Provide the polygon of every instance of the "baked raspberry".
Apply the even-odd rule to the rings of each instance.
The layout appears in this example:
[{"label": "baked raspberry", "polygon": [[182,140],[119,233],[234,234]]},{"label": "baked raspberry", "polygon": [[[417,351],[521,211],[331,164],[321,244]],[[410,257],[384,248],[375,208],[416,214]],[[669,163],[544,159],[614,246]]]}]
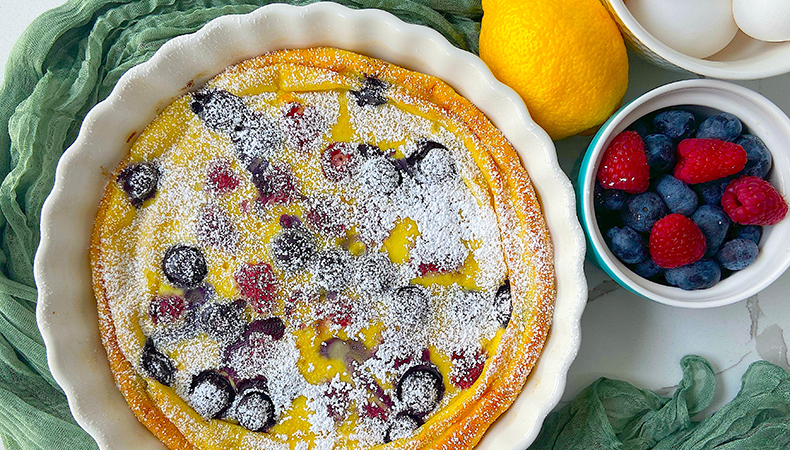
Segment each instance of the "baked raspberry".
[{"label": "baked raspberry", "polygon": [[207,181],[206,186],[209,192],[216,195],[220,195],[230,193],[238,187],[240,181],[238,176],[233,171],[230,167],[230,162],[226,160],[213,161],[209,167],[207,177]]},{"label": "baked raspberry", "polygon": [[346,142],[333,142],[327,146],[322,155],[321,160],[322,169],[326,177],[332,181],[337,182],[341,181],[349,177],[358,164],[357,146]]},{"label": "baked raspberry", "polygon": [[739,145],[714,139],[685,139],[679,143],[677,148],[678,160],[674,170],[674,177],[688,184],[695,184],[711,181],[731,175],[743,170],[747,161],[747,152]]},{"label": "baked raspberry", "polygon": [[470,388],[483,372],[486,358],[485,352],[481,349],[476,352],[471,352],[453,353],[451,358],[453,364],[449,376],[451,383],[455,386],[461,389],[466,389]]},{"label": "baked raspberry", "polygon": [[656,222],[651,231],[649,241],[649,253],[656,264],[662,268],[673,268],[692,263],[702,258],[706,249],[706,240],[701,230],[692,220],[681,214],[673,213]]},{"label": "baked raspberry", "polygon": [[650,171],[643,141],[636,131],[626,131],[617,135],[604,153],[597,177],[602,186],[607,189],[618,189],[632,194],[645,192],[649,184]]},{"label": "baked raspberry", "polygon": [[745,225],[773,225],[783,220],[788,211],[788,204],[779,192],[768,182],[756,176],[744,176],[729,183],[721,199],[722,206],[733,221]]},{"label": "baked raspberry", "polygon": [[265,314],[270,312],[272,308],[276,298],[277,283],[276,278],[270,265],[265,263],[260,263],[256,264],[246,264],[241,267],[234,276],[239,288],[241,295],[246,298],[253,307],[258,313]]},{"label": "baked raspberry", "polygon": [[170,324],[176,322],[181,316],[187,305],[187,301],[183,297],[176,295],[168,295],[166,296],[156,296],[152,301],[149,307],[149,314],[154,324]]}]

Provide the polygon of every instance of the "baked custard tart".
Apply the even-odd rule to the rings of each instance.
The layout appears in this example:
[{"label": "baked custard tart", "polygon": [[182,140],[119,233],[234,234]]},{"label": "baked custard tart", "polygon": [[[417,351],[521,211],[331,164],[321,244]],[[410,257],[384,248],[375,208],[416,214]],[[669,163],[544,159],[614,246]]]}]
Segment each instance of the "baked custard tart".
[{"label": "baked custard tart", "polygon": [[199,89],[174,101],[140,134],[107,185],[95,223],[90,254],[102,336],[116,382],[138,419],[171,449],[270,449],[471,448],[517,397],[540,353],[551,324],[555,294],[552,246],[539,201],[513,147],[479,110],[439,79],[332,47],[273,52],[232,66]]}]

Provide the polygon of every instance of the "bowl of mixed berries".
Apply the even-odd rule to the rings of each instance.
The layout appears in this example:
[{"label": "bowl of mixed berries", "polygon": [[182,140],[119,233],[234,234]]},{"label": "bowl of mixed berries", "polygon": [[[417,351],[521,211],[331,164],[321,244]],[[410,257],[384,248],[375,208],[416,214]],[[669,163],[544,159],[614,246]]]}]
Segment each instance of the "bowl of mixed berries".
[{"label": "bowl of mixed berries", "polygon": [[700,308],[730,304],[755,294],[779,277],[790,265],[790,223],[787,198],[790,186],[790,119],[775,105],[755,92],[734,84],[712,80],[686,80],[658,88],[638,98],[621,109],[603,126],[591,143],[582,161],[577,185],[580,216],[588,238],[591,258],[615,280],[628,289],[652,300],[676,306]]}]

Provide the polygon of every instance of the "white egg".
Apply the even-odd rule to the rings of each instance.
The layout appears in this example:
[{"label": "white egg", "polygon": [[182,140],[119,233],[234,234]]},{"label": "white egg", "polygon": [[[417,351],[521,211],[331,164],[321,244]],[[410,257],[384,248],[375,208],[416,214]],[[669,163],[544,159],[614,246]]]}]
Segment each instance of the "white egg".
[{"label": "white egg", "polygon": [[626,5],[636,20],[652,35],[661,42],[679,52],[697,58],[704,58],[719,52],[731,42],[738,30],[732,14],[732,0],[627,0]]},{"label": "white egg", "polygon": [[755,39],[772,42],[790,41],[790,0],[733,0],[733,13],[735,21],[742,31]]}]

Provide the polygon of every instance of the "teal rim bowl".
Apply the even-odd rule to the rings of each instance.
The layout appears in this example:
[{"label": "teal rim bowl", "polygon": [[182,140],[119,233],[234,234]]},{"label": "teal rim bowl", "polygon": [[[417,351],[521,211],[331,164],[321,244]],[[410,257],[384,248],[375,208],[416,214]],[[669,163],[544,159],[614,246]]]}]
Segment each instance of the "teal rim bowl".
[{"label": "teal rim bowl", "polygon": [[668,305],[689,308],[707,308],[728,305],[755,295],[782,275],[790,265],[790,218],[764,229],[758,257],[752,265],[727,277],[711,288],[686,292],[679,288],[660,284],[638,276],[612,254],[605,242],[596,221],[593,195],[598,166],[603,153],[614,137],[639,119],[653,112],[670,107],[678,107],[709,115],[727,111],[739,118],[748,132],[761,138],[772,153],[773,167],[769,180],[786,199],[790,190],[790,119],[774,104],[760,94],[735,84],[716,80],[699,79],[679,81],[657,88],[635,99],[616,112],[600,129],[590,144],[582,160],[576,185],[578,213],[588,241],[588,256],[621,286],[638,295]]}]

